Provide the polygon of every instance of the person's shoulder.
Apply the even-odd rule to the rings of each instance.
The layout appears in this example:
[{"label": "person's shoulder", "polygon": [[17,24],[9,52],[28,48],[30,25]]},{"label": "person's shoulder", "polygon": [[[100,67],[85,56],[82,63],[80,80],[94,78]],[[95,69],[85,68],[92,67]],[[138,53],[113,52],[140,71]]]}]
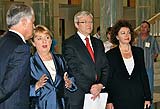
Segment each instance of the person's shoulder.
[{"label": "person's shoulder", "polygon": [[75,45],[81,40],[79,36],[78,37],[78,33],[77,35],[76,33],[74,34],[68,38],[63,41],[62,46],[64,46],[68,45],[69,47],[69,45],[74,46]]},{"label": "person's shoulder", "polygon": [[7,45],[7,47],[13,48],[17,46],[21,43],[19,39],[17,38],[16,34],[15,34],[11,32],[8,32],[2,37],[0,42],[3,43],[4,46]]},{"label": "person's shoulder", "polygon": [[94,34],[93,37],[97,38],[97,34]]},{"label": "person's shoulder", "polygon": [[78,35],[79,34],[74,33],[76,34],[74,34],[70,36],[66,39],[65,38],[64,42],[69,42],[75,39]]},{"label": "person's shoulder", "polygon": [[3,36],[9,39],[9,41],[15,42],[17,44],[22,43],[23,45],[22,41],[23,42],[21,38],[18,34],[17,34],[13,32],[9,31]]},{"label": "person's shoulder", "polygon": [[143,48],[135,46],[132,46],[132,50],[133,50],[138,53],[145,51],[143,49]]},{"label": "person's shoulder", "polygon": [[117,52],[119,48],[117,47],[119,46],[115,47],[106,52],[106,55],[112,55]]},{"label": "person's shoulder", "polygon": [[98,39],[95,37],[91,36],[91,40],[98,42],[103,43],[102,40]]},{"label": "person's shoulder", "polygon": [[149,39],[152,40],[156,40],[156,37],[155,37],[151,35],[149,35]]}]

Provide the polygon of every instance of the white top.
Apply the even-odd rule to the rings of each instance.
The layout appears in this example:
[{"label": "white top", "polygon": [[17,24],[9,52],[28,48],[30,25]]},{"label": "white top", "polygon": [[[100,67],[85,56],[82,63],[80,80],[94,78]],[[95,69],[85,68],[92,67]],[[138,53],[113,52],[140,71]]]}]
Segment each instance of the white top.
[{"label": "white top", "polygon": [[43,61],[44,64],[49,72],[51,76],[53,81],[55,81],[56,71],[55,66],[53,60],[48,60],[50,61]]},{"label": "white top", "polygon": [[134,65],[134,61],[133,56],[130,58],[123,58],[126,68],[129,74],[130,75],[131,75],[135,64]]},{"label": "white top", "polygon": [[96,38],[99,39],[101,38],[99,34],[98,36],[98,33],[97,33],[92,36]]},{"label": "white top", "polygon": [[102,44],[104,44],[105,52],[105,53],[110,50],[113,45],[111,42],[107,41]]}]

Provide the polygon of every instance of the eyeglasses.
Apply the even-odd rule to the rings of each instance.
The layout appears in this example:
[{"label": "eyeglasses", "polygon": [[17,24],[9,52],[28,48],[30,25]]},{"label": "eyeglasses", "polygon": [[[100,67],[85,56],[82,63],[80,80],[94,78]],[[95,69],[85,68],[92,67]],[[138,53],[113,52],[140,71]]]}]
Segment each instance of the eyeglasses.
[{"label": "eyeglasses", "polygon": [[93,24],[93,21],[83,21],[79,22],[76,23],[78,23],[89,24]]}]

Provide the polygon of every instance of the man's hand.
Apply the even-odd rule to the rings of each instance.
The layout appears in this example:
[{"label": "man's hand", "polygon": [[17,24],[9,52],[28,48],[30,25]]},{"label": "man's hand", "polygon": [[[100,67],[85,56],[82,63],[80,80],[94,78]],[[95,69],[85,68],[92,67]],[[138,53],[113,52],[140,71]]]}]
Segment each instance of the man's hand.
[{"label": "man's hand", "polygon": [[95,100],[99,95],[102,89],[103,89],[103,85],[101,84],[95,84],[91,86],[90,93],[93,95],[91,99]]}]

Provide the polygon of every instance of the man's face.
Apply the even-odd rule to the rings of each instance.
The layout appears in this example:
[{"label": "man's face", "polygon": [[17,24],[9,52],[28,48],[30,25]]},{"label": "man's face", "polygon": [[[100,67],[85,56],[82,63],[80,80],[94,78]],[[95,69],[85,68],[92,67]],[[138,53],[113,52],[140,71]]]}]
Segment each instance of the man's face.
[{"label": "man's face", "polygon": [[141,33],[144,34],[148,33],[149,31],[149,25],[146,23],[142,23],[140,29],[141,29]]},{"label": "man's face", "polygon": [[80,17],[78,22],[76,23],[75,24],[75,25],[79,32],[86,36],[90,35],[93,29],[93,24],[92,17],[88,16],[83,16],[81,17]]},{"label": "man's face", "polygon": [[32,19],[27,19],[26,24],[26,30],[25,39],[27,40],[31,38],[32,38],[32,37],[34,26],[35,17],[33,15]]}]

